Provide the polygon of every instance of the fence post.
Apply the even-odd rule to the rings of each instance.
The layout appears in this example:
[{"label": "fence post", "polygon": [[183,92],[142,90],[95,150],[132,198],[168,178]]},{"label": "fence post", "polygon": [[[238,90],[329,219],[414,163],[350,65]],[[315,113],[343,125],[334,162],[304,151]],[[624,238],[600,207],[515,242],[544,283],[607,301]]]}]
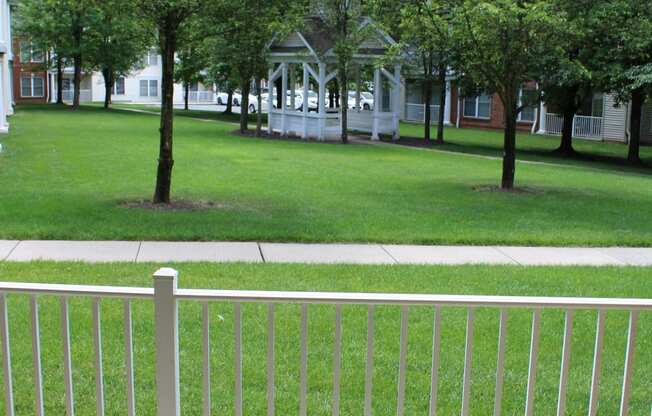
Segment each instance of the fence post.
[{"label": "fence post", "polygon": [[178,271],[170,268],[162,268],[154,273],[155,334],[156,348],[156,375],[157,397],[157,416],[180,416],[179,363],[178,332],[178,310],[175,295],[177,288]]}]

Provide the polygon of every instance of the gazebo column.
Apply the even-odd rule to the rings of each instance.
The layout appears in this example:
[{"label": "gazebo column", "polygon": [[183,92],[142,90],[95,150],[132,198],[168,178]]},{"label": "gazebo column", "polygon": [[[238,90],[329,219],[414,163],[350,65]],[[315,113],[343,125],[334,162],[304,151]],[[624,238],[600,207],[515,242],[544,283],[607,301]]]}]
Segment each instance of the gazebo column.
[{"label": "gazebo column", "polygon": [[392,120],[393,136],[393,140],[398,140],[400,136],[400,108],[401,76],[401,66],[397,64],[394,68],[394,80],[392,89],[393,97]]},{"label": "gazebo column", "polygon": [[286,98],[288,86],[288,64],[284,62],[280,65],[282,65],[282,91],[280,92],[281,102],[281,131],[283,136],[287,135],[286,112],[286,106],[287,102]]},{"label": "gazebo column", "polygon": [[296,83],[294,66],[290,64],[289,68],[290,84],[290,110],[293,111],[296,109],[295,94],[295,87]]},{"label": "gazebo column", "polygon": [[375,68],[374,73],[374,99],[373,114],[372,135],[371,140],[379,140],[379,116],[381,105],[382,96],[381,89],[382,87],[381,72],[380,68]]},{"label": "gazebo column", "polygon": [[273,77],[274,72],[273,65],[268,71],[268,95],[267,100],[268,120],[268,124],[267,129],[270,136],[273,132],[272,124],[273,112],[273,91],[274,81]]},{"label": "gazebo column", "polygon": [[308,63],[303,63],[303,99],[302,106],[303,110],[302,131],[302,139],[308,139],[308,130],[307,126],[308,122],[309,102],[308,100],[309,84],[309,72],[307,67]]},{"label": "gazebo column", "polygon": [[[359,64],[356,68],[356,86],[355,107],[356,112],[360,112],[361,90],[361,69]],[[348,98],[347,96],[347,100],[348,102]]]},{"label": "gazebo column", "polygon": [[319,94],[318,103],[319,108],[318,112],[319,116],[318,121],[318,140],[325,140],[326,111],[326,107],[325,103],[326,99],[326,63],[318,63],[319,73],[319,77],[318,81],[319,89]]},{"label": "gazebo column", "polygon": [[445,125],[450,125],[452,121],[451,118],[452,96],[452,86],[450,80],[445,83],[446,90],[445,107],[444,111],[445,113]]}]

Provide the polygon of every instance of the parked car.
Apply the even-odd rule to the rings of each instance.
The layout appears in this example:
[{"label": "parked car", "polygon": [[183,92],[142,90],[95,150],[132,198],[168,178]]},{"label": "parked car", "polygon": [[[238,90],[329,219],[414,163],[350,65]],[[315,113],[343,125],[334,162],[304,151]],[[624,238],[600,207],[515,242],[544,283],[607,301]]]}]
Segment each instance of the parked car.
[{"label": "parked car", "polygon": [[[220,92],[216,94],[217,105],[226,105],[228,101],[228,93],[224,92]],[[235,106],[239,106],[239,102],[241,101],[241,95],[237,93],[234,92],[233,95],[232,100],[232,104]]]},{"label": "parked car", "polygon": [[[369,92],[364,91],[360,93],[360,109],[362,110],[369,111],[373,109],[374,101],[373,94]],[[356,91],[349,91],[348,96],[348,107],[351,109],[355,109],[356,99]]]}]

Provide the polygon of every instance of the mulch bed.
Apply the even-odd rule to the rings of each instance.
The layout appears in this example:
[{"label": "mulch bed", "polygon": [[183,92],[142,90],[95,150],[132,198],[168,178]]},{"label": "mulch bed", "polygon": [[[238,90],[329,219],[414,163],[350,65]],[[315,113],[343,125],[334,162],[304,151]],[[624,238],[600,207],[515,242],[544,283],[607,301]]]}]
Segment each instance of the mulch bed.
[{"label": "mulch bed", "polygon": [[155,204],[150,201],[144,200],[138,201],[128,201],[120,203],[120,207],[134,209],[140,209],[160,211],[167,211],[171,212],[184,211],[217,210],[226,208],[226,205],[210,201],[173,200],[170,204]]}]

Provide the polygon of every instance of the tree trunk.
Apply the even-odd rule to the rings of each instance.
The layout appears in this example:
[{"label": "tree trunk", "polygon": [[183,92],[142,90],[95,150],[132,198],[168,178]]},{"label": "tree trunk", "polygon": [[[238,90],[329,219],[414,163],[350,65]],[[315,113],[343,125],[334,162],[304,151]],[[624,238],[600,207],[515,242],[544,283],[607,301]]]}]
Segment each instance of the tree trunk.
[{"label": "tree trunk", "polygon": [[257,98],[257,107],[256,122],[257,120],[256,127],[256,137],[262,137],[262,93],[261,78],[257,77],[255,81],[256,82]]},{"label": "tree trunk", "polygon": [[342,105],[340,105],[341,129],[341,140],[343,144],[348,144],[348,83],[347,70],[346,65],[340,65],[339,74],[338,86],[340,87],[340,91],[335,98],[337,102],[341,96],[342,100]]},{"label": "tree trunk", "polygon": [[440,144],[444,144],[444,128],[446,93],[446,77],[447,69],[445,65],[441,65],[439,69],[439,77],[440,93],[439,100],[440,104],[439,109],[437,134],[436,143]]},{"label": "tree trunk", "polygon": [[571,156],[575,154],[575,152],[572,145],[572,141],[574,132],[574,120],[576,112],[573,108],[567,107],[563,112],[563,116],[562,133],[561,138],[560,145],[555,152],[563,156]]},{"label": "tree trunk", "polygon": [[517,119],[516,102],[515,97],[512,97],[508,103],[504,103],[505,111],[504,149],[502,179],[501,188],[506,190],[513,189],[514,185],[515,171],[516,129]]},{"label": "tree trunk", "polygon": [[57,81],[57,93],[56,104],[63,104],[63,59],[57,54],[56,63],[56,67],[57,75],[56,73]]},{"label": "tree trunk", "polygon": [[244,80],[241,87],[242,95],[240,113],[240,133],[245,134],[248,130],[248,115],[249,97],[251,86],[250,80]]},{"label": "tree trunk", "polygon": [[184,82],[184,110],[187,111],[189,110],[189,84],[188,82]]},{"label": "tree trunk", "polygon": [[432,95],[433,89],[432,80],[430,77],[426,77],[424,84],[424,89],[423,93],[424,97],[424,138],[426,145],[429,145],[431,140],[431,123],[432,117],[430,104],[432,100]]},{"label": "tree trunk", "polygon": [[80,91],[82,71],[82,56],[81,47],[82,31],[83,29],[77,18],[76,27],[74,31],[73,38],[73,43],[75,50],[73,58],[74,68],[74,86],[73,105],[72,107],[74,111],[79,107],[80,101]]},{"label": "tree trunk", "polygon": [[102,72],[105,83],[105,88],[104,109],[108,109],[111,102],[112,90],[113,90],[114,82],[113,71],[109,70],[103,70]]},{"label": "tree trunk", "polygon": [[234,90],[230,89],[228,91],[226,107],[224,114],[232,114],[233,112],[233,91]]},{"label": "tree trunk", "polygon": [[645,98],[645,94],[642,88],[638,88],[632,92],[632,98],[630,125],[630,133],[628,157],[628,162],[636,165],[641,164],[640,154],[639,153],[640,147],[641,127],[642,109]]},{"label": "tree trunk", "polygon": [[159,39],[161,43],[162,57],[162,96],[160,122],[160,147],[155,192],[153,198],[153,203],[158,204],[164,203],[169,205],[170,199],[172,169],[174,164],[173,155],[173,104],[174,82],[174,64],[177,38],[176,27],[173,16],[167,16],[166,20],[162,28],[159,29]]},{"label": "tree trunk", "polygon": [[73,60],[74,62],[74,77],[73,81],[74,87],[73,100],[72,109],[75,110],[79,108],[80,102],[81,73],[81,68],[82,58],[80,53],[76,53]]},{"label": "tree trunk", "polygon": [[577,95],[579,91],[579,86],[570,87],[566,90],[565,103],[562,110],[563,119],[561,140],[560,145],[555,151],[555,153],[568,157],[576,154],[572,144],[574,131],[573,130],[574,119],[578,108],[576,103],[577,99]]}]

